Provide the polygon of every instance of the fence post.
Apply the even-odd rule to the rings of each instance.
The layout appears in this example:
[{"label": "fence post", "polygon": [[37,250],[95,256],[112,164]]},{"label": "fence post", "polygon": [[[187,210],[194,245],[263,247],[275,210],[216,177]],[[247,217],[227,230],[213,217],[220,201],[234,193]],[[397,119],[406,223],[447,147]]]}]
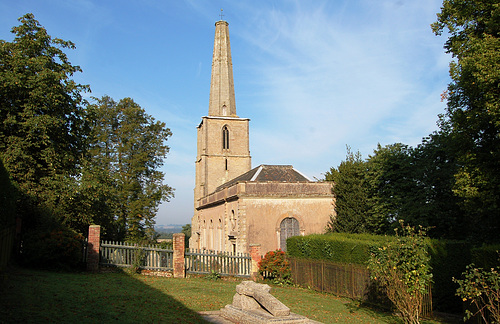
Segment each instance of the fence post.
[{"label": "fence post", "polygon": [[87,270],[92,271],[99,271],[99,262],[100,240],[100,225],[90,225],[89,230],[87,250]]},{"label": "fence post", "polygon": [[258,277],[258,264],[261,260],[262,259],[261,246],[260,244],[250,244],[249,246],[250,254],[252,259],[251,270],[251,276],[252,280],[256,280]]},{"label": "fence post", "polygon": [[174,233],[173,236],[173,270],[174,268],[173,274],[174,278],[185,278],[185,233]]}]

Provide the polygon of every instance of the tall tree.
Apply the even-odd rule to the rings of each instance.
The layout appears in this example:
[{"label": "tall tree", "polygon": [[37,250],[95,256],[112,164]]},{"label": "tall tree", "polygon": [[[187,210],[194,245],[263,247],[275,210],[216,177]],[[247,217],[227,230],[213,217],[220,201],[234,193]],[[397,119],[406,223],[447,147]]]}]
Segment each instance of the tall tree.
[{"label": "tall tree", "polygon": [[498,240],[500,229],[500,38],[500,4],[498,0],[445,0],[437,20],[432,26],[434,32],[440,36],[445,29],[449,32],[449,37],[445,44],[446,51],[452,54],[454,59],[450,65],[450,74],[452,81],[449,85],[446,95],[448,108],[441,124],[450,129],[456,145],[458,170],[455,176],[456,180],[454,191],[463,201],[463,208],[470,222],[472,235],[487,240]]},{"label": "tall tree", "polygon": [[38,214],[44,209],[60,215],[64,214],[59,208],[61,200],[67,199],[71,192],[68,188],[73,185],[74,179],[78,174],[79,159],[83,148],[82,143],[83,102],[81,93],[89,90],[88,86],[78,84],[71,78],[74,73],[81,71],[80,67],[71,64],[63,50],[74,49],[74,43],[49,36],[46,31],[30,13],[20,18],[21,25],[13,28],[12,33],[16,35],[12,43],[0,39],[0,157],[9,172],[21,191],[23,200],[18,211],[25,216],[25,225],[29,217]]},{"label": "tall tree", "polygon": [[173,195],[173,189],[167,185],[163,184],[164,174],[159,170],[169,149],[165,142],[172,134],[163,122],[156,121],[153,117],[146,114],[144,110],[130,98],[123,98],[118,103],[106,95],[88,107],[88,113],[91,130],[89,138],[89,151],[83,165],[85,166],[82,175],[82,190],[86,191],[87,201],[93,202],[87,206],[94,210],[91,214],[96,216],[103,211],[108,219],[104,219],[101,213],[101,221],[111,228],[117,229],[115,235],[124,236],[130,240],[135,241],[154,237],[154,218],[161,201],[168,201]]},{"label": "tall tree", "polygon": [[367,218],[370,207],[368,185],[365,178],[366,166],[359,152],[353,153],[348,146],[347,151],[346,160],[341,162],[337,169],[332,167],[325,175],[326,181],[333,181],[333,192],[335,199],[335,216],[332,215],[331,220],[327,226],[327,230],[333,232],[362,233],[370,231],[371,225]]},{"label": "tall tree", "polygon": [[390,226],[397,224],[397,220],[403,219],[408,205],[411,205],[414,199],[414,189],[413,185],[414,177],[410,153],[412,149],[404,144],[396,143],[382,147],[379,143],[374,153],[366,160],[367,170],[365,176],[369,189],[370,209],[367,216],[372,228],[372,232],[378,234],[391,233]]}]

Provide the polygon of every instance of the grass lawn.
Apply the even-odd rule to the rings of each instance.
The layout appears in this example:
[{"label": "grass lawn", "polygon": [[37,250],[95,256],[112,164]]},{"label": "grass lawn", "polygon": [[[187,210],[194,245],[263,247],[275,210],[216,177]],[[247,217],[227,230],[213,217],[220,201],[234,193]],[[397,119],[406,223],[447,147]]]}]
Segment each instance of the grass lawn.
[{"label": "grass lawn", "polygon": [[[203,319],[198,315],[198,311],[218,310],[231,303],[238,280],[223,280],[213,281],[202,278],[179,279],[134,275],[124,272],[95,274],[87,273],[63,273],[12,268],[0,275],[0,323],[170,323],[204,323]],[[294,312],[324,323],[402,323],[398,319],[388,314],[361,307],[354,301],[304,289],[296,288],[273,287],[272,294],[289,307]]]}]

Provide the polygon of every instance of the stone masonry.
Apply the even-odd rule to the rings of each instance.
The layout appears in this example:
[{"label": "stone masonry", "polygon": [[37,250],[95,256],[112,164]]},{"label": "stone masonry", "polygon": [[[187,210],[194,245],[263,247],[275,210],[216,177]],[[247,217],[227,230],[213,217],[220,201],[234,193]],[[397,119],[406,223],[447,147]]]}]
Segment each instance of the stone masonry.
[{"label": "stone masonry", "polygon": [[320,323],[310,320],[303,316],[290,312],[290,309],[271,294],[271,287],[265,284],[259,284],[252,281],[244,281],[236,287],[236,293],[233,298],[233,303],[224,307],[220,312],[220,316],[235,323],[249,324],[270,323],[280,323],[284,324],[293,323]]}]

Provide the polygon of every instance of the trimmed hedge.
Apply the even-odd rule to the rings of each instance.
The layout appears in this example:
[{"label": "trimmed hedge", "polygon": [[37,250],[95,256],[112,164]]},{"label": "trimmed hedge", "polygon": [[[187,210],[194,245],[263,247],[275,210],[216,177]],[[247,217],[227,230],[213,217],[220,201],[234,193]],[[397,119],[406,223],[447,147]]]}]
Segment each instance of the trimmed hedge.
[{"label": "trimmed hedge", "polygon": [[456,313],[462,312],[462,302],[459,297],[455,295],[458,285],[452,282],[452,277],[459,278],[466,267],[471,261],[471,245],[464,241],[441,240],[433,239],[430,242],[429,252],[431,257],[430,265],[431,263],[434,285],[433,283],[432,297],[435,310]]},{"label": "trimmed hedge", "polygon": [[359,234],[334,233],[325,235],[319,234],[314,234],[306,236],[298,236],[287,238],[287,254],[292,257],[333,261],[331,262],[350,263],[365,265],[370,256],[370,252],[376,248],[384,245],[387,241],[393,238],[389,236],[380,236],[368,234]]},{"label": "trimmed hedge", "polygon": [[476,267],[486,269],[490,269],[500,265],[500,256],[498,252],[500,251],[500,243],[495,245],[489,245],[471,249],[471,257],[472,263],[474,263]]},{"label": "trimmed hedge", "polygon": [[[385,236],[366,234],[333,233],[331,234],[316,234],[305,236],[297,236],[287,239],[287,254],[292,257],[310,259],[325,260],[342,263],[351,263],[365,265],[370,257],[370,252],[395,238],[391,236]],[[464,270],[467,264],[471,263],[471,245],[462,241],[434,240],[428,240],[433,277],[433,305],[436,310],[452,312],[461,312],[462,304],[460,300],[455,294],[457,287],[452,281],[452,277],[459,278]],[[474,249],[477,260],[491,260],[493,248],[486,251]]]}]

